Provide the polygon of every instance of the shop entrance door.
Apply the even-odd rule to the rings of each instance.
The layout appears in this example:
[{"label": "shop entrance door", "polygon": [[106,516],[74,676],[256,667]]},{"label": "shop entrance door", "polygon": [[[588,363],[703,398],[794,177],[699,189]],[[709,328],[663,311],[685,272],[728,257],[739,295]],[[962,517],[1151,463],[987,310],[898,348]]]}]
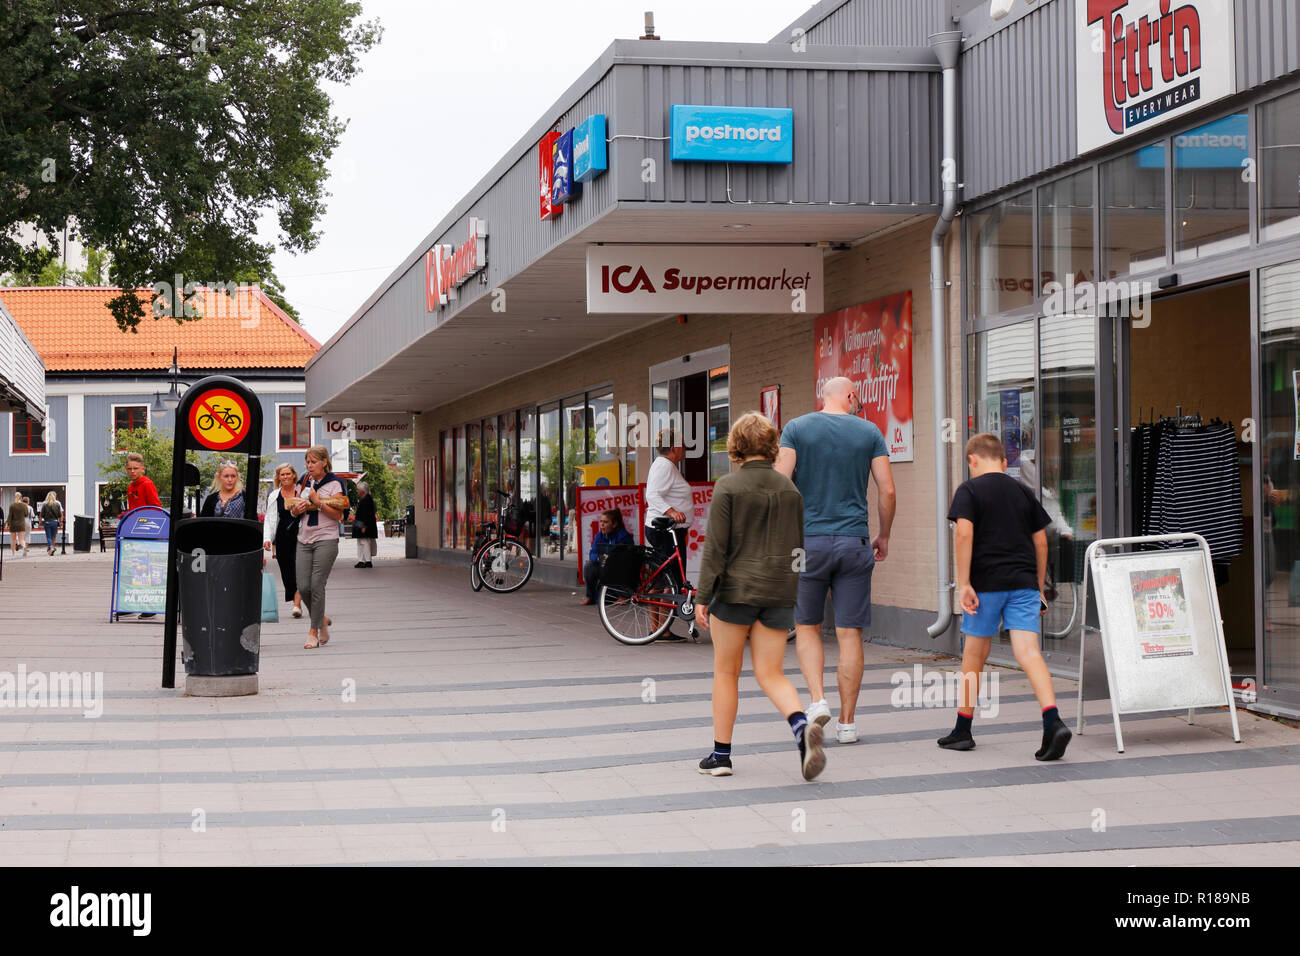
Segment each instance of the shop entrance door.
[{"label": "shop entrance door", "polygon": [[650,368],[652,424],[655,431],[670,423],[672,427],[681,429],[687,449],[687,456],[680,467],[688,482],[705,482],[715,480],[730,471],[730,465],[726,452],[726,438],[730,426],[729,345],[694,353]]},{"label": "shop entrance door", "polygon": [[1257,592],[1253,449],[1242,439],[1244,422],[1252,418],[1251,303],[1249,280],[1245,277],[1154,298],[1147,318],[1122,323],[1118,368],[1116,448],[1119,532],[1125,536],[1194,529],[1210,539],[1231,670],[1235,684],[1256,676]]}]

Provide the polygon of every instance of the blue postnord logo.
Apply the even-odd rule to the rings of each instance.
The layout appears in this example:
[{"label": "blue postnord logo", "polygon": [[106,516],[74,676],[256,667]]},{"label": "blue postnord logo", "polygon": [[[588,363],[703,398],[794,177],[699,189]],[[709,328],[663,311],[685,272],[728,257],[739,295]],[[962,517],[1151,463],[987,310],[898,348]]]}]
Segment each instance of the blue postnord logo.
[{"label": "blue postnord logo", "polygon": [[793,110],[779,108],[672,105],[670,112],[671,142],[671,160],[676,161],[698,161],[756,163],[791,163],[793,159]]}]

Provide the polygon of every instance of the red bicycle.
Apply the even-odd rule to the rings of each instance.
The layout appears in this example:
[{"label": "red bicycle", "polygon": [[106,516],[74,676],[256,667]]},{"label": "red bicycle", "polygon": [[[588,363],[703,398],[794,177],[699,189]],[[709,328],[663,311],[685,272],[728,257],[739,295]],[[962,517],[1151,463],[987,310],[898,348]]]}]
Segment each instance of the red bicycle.
[{"label": "red bicycle", "polygon": [[[676,616],[688,623],[688,634],[698,643],[699,633],[695,620],[695,588],[686,584],[685,569],[679,551],[674,547],[669,554],[650,547],[630,545],[614,549],[606,557],[602,572],[603,583],[598,598],[600,618],[607,632],[619,642],[634,646],[647,644],[664,635]],[[658,518],[653,525],[659,530],[671,529],[673,522],[668,518]]]}]

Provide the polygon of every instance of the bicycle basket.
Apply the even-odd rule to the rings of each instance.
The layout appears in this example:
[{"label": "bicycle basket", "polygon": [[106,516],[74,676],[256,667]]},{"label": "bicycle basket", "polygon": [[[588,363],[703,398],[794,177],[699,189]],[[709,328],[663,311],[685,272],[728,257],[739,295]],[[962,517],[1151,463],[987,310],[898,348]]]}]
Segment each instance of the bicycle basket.
[{"label": "bicycle basket", "polygon": [[505,510],[503,518],[503,529],[506,534],[513,535],[518,535],[522,529],[523,525],[522,510],[516,506],[510,506]]},{"label": "bicycle basket", "polygon": [[635,589],[639,584],[644,555],[642,549],[637,545],[622,544],[615,546],[601,558],[601,583],[608,585]]}]

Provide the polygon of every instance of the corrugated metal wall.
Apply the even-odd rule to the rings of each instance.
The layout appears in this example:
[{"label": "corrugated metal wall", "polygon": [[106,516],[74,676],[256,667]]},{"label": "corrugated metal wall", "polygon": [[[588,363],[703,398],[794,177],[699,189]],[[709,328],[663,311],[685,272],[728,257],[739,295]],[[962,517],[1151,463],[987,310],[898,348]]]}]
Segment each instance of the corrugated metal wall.
[{"label": "corrugated metal wall", "polygon": [[1076,155],[1073,0],[1055,0],[964,51],[959,61],[962,145],[959,174],[966,185],[963,197],[969,200],[1072,159]]},{"label": "corrugated metal wall", "polygon": [[[1052,0],[965,50],[961,58],[962,144],[961,176],[965,184],[964,197],[968,201],[1072,160],[1077,156],[1075,85],[1075,0]],[[1300,5],[1294,0],[1239,0],[1235,5],[1236,86],[1242,92],[1300,70]],[[835,16],[863,3],[859,0],[836,11]]]},{"label": "corrugated metal wall", "polygon": [[[614,200],[613,176],[608,174],[584,185],[583,195],[557,219],[543,223],[538,217],[537,142],[533,142],[477,201],[467,205],[445,233],[424,246],[424,250],[439,242],[457,246],[465,241],[469,215],[487,220],[489,231],[487,285],[474,278],[461,287],[459,303],[435,313],[426,312],[424,259],[422,253],[370,308],[362,321],[355,324],[312,364],[308,378],[308,406],[314,408],[360,376],[381,366],[392,356],[441,324],[458,309],[488,293],[553,247],[583,229],[609,210]],[[566,129],[596,112],[607,114],[610,137],[619,131],[619,117],[615,108],[612,70],[570,109],[554,118],[553,128]]]},{"label": "corrugated metal wall", "polygon": [[[617,66],[622,128],[661,138],[669,134],[669,108],[675,104],[781,107],[794,109],[794,163],[787,166],[731,164],[732,199],[768,202],[813,202],[938,203],[940,199],[936,164],[917,160],[938,155],[941,83],[939,73],[851,70],[802,70],[643,65]],[[670,163],[667,142],[624,140],[614,143],[619,200],[701,204],[727,202],[727,163]],[[642,159],[657,158],[658,172],[653,182],[642,182]]]},{"label": "corrugated metal wall", "polygon": [[806,40],[813,44],[891,46],[924,46],[929,35],[954,28],[949,17],[949,0],[851,0],[807,30]]}]

